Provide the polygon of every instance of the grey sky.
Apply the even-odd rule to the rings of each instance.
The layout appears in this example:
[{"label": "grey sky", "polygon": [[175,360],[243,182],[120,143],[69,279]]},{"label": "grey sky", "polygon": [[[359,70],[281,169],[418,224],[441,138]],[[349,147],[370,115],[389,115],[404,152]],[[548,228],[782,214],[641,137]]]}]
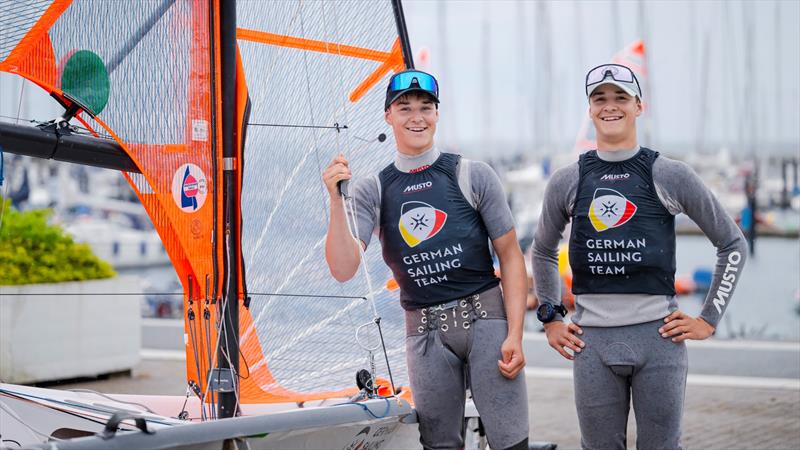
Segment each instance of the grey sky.
[{"label": "grey sky", "polygon": [[[430,58],[427,68],[440,78],[441,102],[440,142],[474,151],[484,140],[501,144],[491,150],[507,152],[512,147],[529,149],[551,135],[555,150],[571,145],[587,107],[583,91],[583,78],[587,69],[610,60],[613,54],[645,33],[651,75],[649,81],[653,141],[650,145],[680,146],[672,151],[686,151],[697,140],[704,106],[706,111],[703,138],[708,148],[723,143],[736,150],[746,150],[752,141],[760,145],[793,144],[796,153],[800,132],[800,1],[644,1],[597,0],[536,2],[532,1],[445,1],[404,0],[404,7],[412,45],[418,61],[420,49],[427,48]],[[543,50],[537,51],[537,44],[550,49],[550,103],[541,80],[548,78]],[[748,72],[746,41],[751,43],[752,72]],[[703,65],[708,67],[707,89],[701,90]],[[549,27],[551,32],[545,40],[538,30]],[[705,38],[709,39],[707,55],[703,55]],[[534,141],[534,129],[542,136]]]}]

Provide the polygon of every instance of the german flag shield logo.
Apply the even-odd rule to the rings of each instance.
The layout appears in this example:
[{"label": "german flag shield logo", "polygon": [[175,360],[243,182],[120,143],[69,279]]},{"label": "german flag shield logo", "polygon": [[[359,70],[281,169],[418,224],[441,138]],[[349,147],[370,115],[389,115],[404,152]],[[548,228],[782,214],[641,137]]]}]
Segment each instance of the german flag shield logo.
[{"label": "german flag shield logo", "polygon": [[444,211],[437,209],[426,203],[418,201],[405,202],[401,207],[401,215],[399,223],[400,232],[405,242],[412,248],[436,235],[443,227],[447,219],[447,215]]},{"label": "german flag shield logo", "polygon": [[636,205],[631,202],[620,193],[614,190],[606,188],[598,188],[595,192],[589,210],[589,219],[594,228],[599,232],[618,227],[628,222],[633,216],[637,209]]}]

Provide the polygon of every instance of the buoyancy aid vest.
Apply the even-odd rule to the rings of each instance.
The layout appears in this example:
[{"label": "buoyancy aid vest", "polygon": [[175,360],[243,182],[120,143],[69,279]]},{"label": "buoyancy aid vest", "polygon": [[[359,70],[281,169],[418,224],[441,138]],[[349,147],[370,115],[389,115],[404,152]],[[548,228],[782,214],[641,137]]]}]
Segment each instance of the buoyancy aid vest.
[{"label": "buoyancy aid vest", "polygon": [[675,234],[674,217],[662,204],[656,192],[652,175],[652,166],[659,153],[642,147],[637,154],[627,160],[615,162],[601,160],[595,151],[584,153],[579,159],[579,180],[572,216],[572,227],[569,245],[569,259],[573,274],[573,294],[630,293],[674,295],[675,253]]},{"label": "buoyancy aid vest", "polygon": [[464,197],[458,183],[458,168],[460,156],[443,152],[429,168],[413,173],[400,172],[392,163],[379,173],[381,192],[381,206],[379,235],[384,260],[390,268],[400,288],[401,306],[407,310],[413,310],[476,294],[497,285],[500,281],[495,275],[489,249],[488,232],[480,214]]}]

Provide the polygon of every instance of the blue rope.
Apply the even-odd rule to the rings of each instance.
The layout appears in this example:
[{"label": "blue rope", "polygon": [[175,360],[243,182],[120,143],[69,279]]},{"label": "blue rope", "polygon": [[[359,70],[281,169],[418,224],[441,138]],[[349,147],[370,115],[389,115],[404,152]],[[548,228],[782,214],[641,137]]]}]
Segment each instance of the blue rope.
[{"label": "blue rope", "polygon": [[3,174],[4,164],[4,160],[3,149],[1,145],[0,147],[0,186],[4,185],[3,184],[4,179]]},{"label": "blue rope", "polygon": [[332,405],[334,406],[339,406],[354,405],[360,407],[375,419],[380,419],[388,416],[391,406],[389,398],[383,397],[386,403],[386,410],[379,416],[374,413],[370,410],[368,406],[362,403],[354,402],[349,402]]}]

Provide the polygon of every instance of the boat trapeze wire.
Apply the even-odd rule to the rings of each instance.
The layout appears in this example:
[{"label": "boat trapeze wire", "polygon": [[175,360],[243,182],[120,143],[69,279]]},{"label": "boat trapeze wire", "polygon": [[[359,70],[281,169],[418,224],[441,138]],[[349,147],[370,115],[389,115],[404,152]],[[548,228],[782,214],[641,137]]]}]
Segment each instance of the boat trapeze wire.
[{"label": "boat trapeze wire", "polygon": [[315,129],[332,129],[338,132],[349,129],[348,125],[340,125],[339,123],[335,123],[329,126],[319,125],[307,125],[291,124],[269,123],[262,123],[248,122],[247,125],[250,126],[275,127],[286,128]]}]

